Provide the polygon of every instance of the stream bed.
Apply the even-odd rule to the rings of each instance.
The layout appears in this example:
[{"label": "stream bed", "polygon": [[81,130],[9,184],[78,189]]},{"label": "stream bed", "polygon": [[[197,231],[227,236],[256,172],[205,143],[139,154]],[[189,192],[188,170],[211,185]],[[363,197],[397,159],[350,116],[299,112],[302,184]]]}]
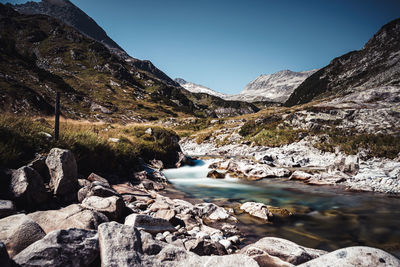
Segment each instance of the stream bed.
[{"label": "stream bed", "polygon": [[[180,168],[163,170],[164,174],[177,190],[181,191],[190,198],[200,199],[206,202],[213,202],[221,206],[232,207],[236,210],[240,230],[245,233],[245,243],[256,242],[260,237],[271,236],[284,238],[304,246],[332,251],[339,248],[358,245],[376,247],[400,257],[400,198],[365,192],[348,192],[339,187],[327,186],[311,186],[298,182],[285,179],[264,179],[260,181],[246,181],[234,178],[216,179],[207,178],[208,167],[212,160],[203,161],[198,159],[195,166],[185,166]],[[294,212],[294,216],[286,217],[276,217],[272,223],[266,223],[238,210],[238,205],[247,201],[260,202],[269,205],[288,209]]]}]

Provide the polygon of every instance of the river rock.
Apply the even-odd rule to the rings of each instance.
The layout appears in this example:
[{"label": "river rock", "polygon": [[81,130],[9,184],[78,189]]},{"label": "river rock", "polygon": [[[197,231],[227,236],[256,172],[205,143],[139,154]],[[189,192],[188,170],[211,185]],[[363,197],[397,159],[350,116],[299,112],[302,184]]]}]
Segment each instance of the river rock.
[{"label": "river rock", "polygon": [[138,214],[131,214],[125,218],[125,225],[132,226],[144,231],[148,232],[152,234],[162,233],[167,231],[171,232],[175,232],[176,230],[172,225],[171,223],[166,220],[159,218],[155,218],[148,215]]},{"label": "river rock", "polygon": [[163,219],[169,221],[173,218],[174,218],[175,214],[176,214],[174,210],[170,209],[166,210],[158,210],[154,215],[154,217]]},{"label": "river rock", "polygon": [[312,175],[306,172],[302,171],[297,171],[293,172],[291,176],[288,178],[291,180],[297,180],[304,181],[309,180],[312,176]]},{"label": "river rock", "polygon": [[18,205],[24,208],[31,209],[37,208],[36,206],[44,203],[47,199],[47,195],[43,180],[39,173],[31,167],[24,166],[12,172],[12,177],[10,185],[10,191],[17,204]]},{"label": "river rock", "polygon": [[7,200],[0,200],[0,219],[14,214],[16,213],[16,209],[13,201]]},{"label": "river rock", "polygon": [[0,266],[6,267],[10,267],[11,265],[9,256],[5,245],[0,240]]},{"label": "river rock", "polygon": [[333,165],[334,166],[330,166],[330,171],[334,171],[337,170],[347,174],[354,175],[358,174],[359,168],[359,159],[357,155],[348,155],[350,156],[343,157],[336,159]]},{"label": "river rock", "polygon": [[81,188],[78,192],[78,201],[81,202],[86,198],[91,196],[106,197],[116,196],[120,196],[118,193],[107,184],[100,182],[96,181],[94,182],[93,182],[89,185]]},{"label": "river rock", "polygon": [[47,167],[45,160],[46,160],[46,157],[42,155],[38,155],[35,159],[30,162],[27,166],[32,168],[38,172],[43,179],[44,182],[49,182],[50,177],[48,168]]},{"label": "river rock", "polygon": [[217,179],[221,179],[225,178],[225,174],[223,173],[221,173],[215,170],[212,170],[208,172],[207,177]]},{"label": "river rock", "polygon": [[87,180],[91,181],[92,182],[99,182],[107,186],[108,187],[110,187],[110,185],[107,179],[104,178],[99,175],[95,174],[96,173],[92,173],[88,176]]},{"label": "river rock", "polygon": [[[241,249],[240,253],[250,256],[260,261],[267,260],[260,256],[267,254],[271,256],[277,257],[286,262],[296,265],[303,263],[318,257],[327,253],[327,252],[320,250],[313,249],[300,246],[293,242],[284,239],[272,237],[265,237],[253,244],[251,244]],[[267,257],[268,260],[272,260],[268,256]]]},{"label": "river rock", "polygon": [[119,220],[122,216],[125,208],[125,204],[121,198],[116,196],[106,197],[108,198],[103,198],[96,196],[92,196],[83,200],[82,205],[82,207],[99,212],[103,213],[104,214],[111,220]]},{"label": "river rock", "polygon": [[30,218],[24,214],[15,215],[9,216],[0,220],[0,241],[3,242],[7,249],[9,255],[11,258],[27,247],[31,244],[41,239],[46,235],[42,228]]},{"label": "river rock", "polygon": [[161,170],[164,168],[164,165],[162,161],[160,160],[159,160],[154,159],[150,161],[151,166],[156,169]]},{"label": "river rock", "polygon": [[57,148],[52,148],[46,160],[46,165],[48,166],[50,174],[50,185],[53,189],[54,195],[66,195],[75,191],[77,187],[77,166],[74,155],[71,151]]},{"label": "river rock", "polygon": [[72,228],[77,228],[91,230],[95,230],[102,223],[108,221],[108,218],[103,214],[99,212],[86,209],[80,205],[76,204],[73,204],[58,210],[37,211],[28,215],[32,220],[39,224],[46,233],[56,230]]},{"label": "river rock", "polygon": [[374,248],[368,247],[356,246],[358,247],[349,247],[337,250],[312,260],[298,266],[305,267],[311,267],[324,266],[337,267],[352,266],[367,267],[371,266],[378,267],[391,266],[396,267],[400,266],[400,260],[386,252],[382,250]]},{"label": "river rock", "polygon": [[114,222],[102,223],[98,228],[101,261],[103,266],[113,267],[122,266],[140,266],[141,262],[141,258],[140,254],[142,251],[140,235],[139,231],[135,227],[121,224]]},{"label": "river rock", "polygon": [[198,216],[203,218],[205,217],[213,221],[217,221],[229,219],[231,217],[229,213],[223,208],[216,205],[212,203],[202,203],[194,205],[194,210],[197,214]]},{"label": "river rock", "polygon": [[273,215],[272,214],[268,209],[268,208],[265,204],[261,203],[253,202],[246,202],[240,206],[240,209],[243,210],[253,216],[267,221],[271,219]]},{"label": "river rock", "polygon": [[17,255],[12,259],[20,266],[50,266],[69,267],[89,266],[94,262],[99,255],[99,251],[98,236],[96,231],[92,231],[72,228],[71,229],[54,231],[50,233],[42,239],[32,244]]},{"label": "river rock", "polygon": [[228,254],[226,249],[221,243],[217,242],[212,242],[208,240],[204,240],[200,239],[199,240],[195,240],[191,245],[189,245],[185,243],[185,247],[190,251],[196,253],[196,254],[201,256],[210,255],[226,255]]}]

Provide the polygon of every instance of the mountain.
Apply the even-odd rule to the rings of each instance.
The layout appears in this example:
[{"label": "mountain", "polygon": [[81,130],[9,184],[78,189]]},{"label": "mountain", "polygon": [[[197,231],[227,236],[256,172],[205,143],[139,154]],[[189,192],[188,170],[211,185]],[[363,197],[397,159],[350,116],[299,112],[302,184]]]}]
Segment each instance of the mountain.
[{"label": "mountain", "polygon": [[357,87],[357,90],[390,85],[400,85],[400,19],[396,19],[382,27],[365,45],[360,51],[353,51],[332,60],[330,64],[316,72],[304,81],[293,93],[285,103],[286,106],[291,106],[306,103],[310,101],[332,96],[339,96],[354,92]]},{"label": "mountain", "polygon": [[43,0],[40,2],[28,2],[24,4],[9,5],[21,14],[44,14],[56,18],[73,27],[85,35],[103,44],[114,54],[126,61],[134,67],[147,72],[154,76],[153,78],[159,79],[168,85],[179,86],[174,81],[163,72],[154,66],[151,61],[135,59],[130,56],[113,40],[105,32],[92,18],[68,0]]},{"label": "mountain", "polygon": [[284,70],[273,74],[262,75],[258,77],[252,81],[246,86],[242,92],[229,98],[230,99],[252,102],[258,101],[277,102],[282,103],[286,101],[294,90],[308,77],[313,74],[317,70],[313,70],[301,72],[295,72],[288,70]]},{"label": "mountain", "polygon": [[14,11],[11,7],[0,4],[0,111],[31,115],[51,115],[54,109],[54,98],[56,90],[61,93],[62,110],[64,117],[115,122],[131,122],[181,116],[217,117],[237,115],[259,111],[256,107],[248,103],[229,101],[225,101],[217,97],[205,97],[201,94],[191,93],[179,86],[173,86],[158,78],[145,69],[154,67],[149,63],[143,60],[144,67],[140,69],[113,53],[104,45],[57,19],[44,15],[25,15]]},{"label": "mountain", "polygon": [[181,78],[177,78],[173,80],[181,85],[179,86],[181,86],[187,90],[194,93],[203,93],[219,97],[225,99],[228,95],[221,93],[220,93],[209,88],[201,85],[190,82],[188,82]]}]

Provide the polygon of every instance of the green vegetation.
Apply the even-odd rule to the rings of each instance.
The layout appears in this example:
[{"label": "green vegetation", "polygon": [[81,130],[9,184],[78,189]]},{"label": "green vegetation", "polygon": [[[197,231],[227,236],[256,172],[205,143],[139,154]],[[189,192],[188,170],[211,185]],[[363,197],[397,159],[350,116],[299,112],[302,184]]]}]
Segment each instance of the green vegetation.
[{"label": "green vegetation", "polygon": [[337,130],[332,130],[326,134],[330,137],[323,142],[316,144],[315,147],[324,151],[333,152],[335,151],[335,147],[339,147],[341,151],[343,151],[347,154],[355,154],[361,149],[367,149],[369,157],[384,157],[392,159],[396,157],[400,151],[400,135],[396,135],[372,134],[357,134],[353,133],[349,134],[346,134],[341,131]]},{"label": "green vegetation", "polygon": [[[52,133],[52,122],[42,119],[36,120],[26,117],[3,114],[0,118],[0,166],[10,168],[17,168],[33,159],[36,153],[48,153],[51,148],[58,147],[72,150],[78,162],[79,172],[86,175],[91,172],[114,173],[125,175],[129,175],[132,170],[139,169],[139,157],[147,161],[154,159],[161,159],[168,164],[173,164],[179,150],[177,144],[178,136],[172,131],[157,127],[151,127],[152,131],[151,135],[144,132],[151,126],[125,126],[87,123],[68,120],[61,123],[60,128],[60,139],[57,143],[51,138],[47,137],[45,133]],[[118,138],[120,142],[110,142],[109,137]]]}]

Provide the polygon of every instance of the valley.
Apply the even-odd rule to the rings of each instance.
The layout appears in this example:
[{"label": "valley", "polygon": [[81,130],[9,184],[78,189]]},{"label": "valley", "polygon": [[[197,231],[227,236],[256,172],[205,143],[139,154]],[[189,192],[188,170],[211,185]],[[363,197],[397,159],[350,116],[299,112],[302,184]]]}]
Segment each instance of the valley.
[{"label": "valley", "polygon": [[[88,15],[69,0],[43,0],[21,4],[0,4],[0,266],[7,266],[277,266],[382,266],[400,266],[399,198],[400,192],[400,18],[382,26],[361,49],[336,58],[323,68],[297,72],[288,70],[257,76],[239,94],[225,94],[181,78],[172,79],[150,61],[133,58]],[[60,139],[54,139],[54,115],[56,91],[61,94]]]}]

